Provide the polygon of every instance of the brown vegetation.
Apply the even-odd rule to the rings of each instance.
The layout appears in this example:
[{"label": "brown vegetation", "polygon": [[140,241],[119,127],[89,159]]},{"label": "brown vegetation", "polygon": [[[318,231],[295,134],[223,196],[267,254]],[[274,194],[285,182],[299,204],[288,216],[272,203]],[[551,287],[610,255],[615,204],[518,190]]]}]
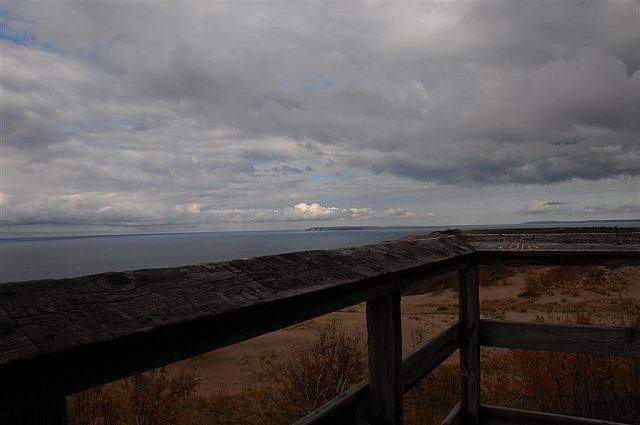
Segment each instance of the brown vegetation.
[{"label": "brown vegetation", "polygon": [[270,402],[289,420],[302,417],[339,395],[364,378],[366,369],[365,347],[360,334],[348,335],[338,320],[333,320],[317,328],[315,341],[308,347],[300,346],[294,351],[290,359],[278,361],[267,360],[261,369],[260,378],[270,384]]},{"label": "brown vegetation", "polygon": [[[234,393],[195,394],[198,382],[195,376],[182,371],[171,375],[161,369],[68,397],[69,423],[73,425],[156,425],[225,423],[238,425],[291,423],[344,391],[366,376],[366,349],[362,335],[348,333],[338,321],[315,322],[315,337],[307,346],[300,345],[286,353],[278,349],[267,352],[253,370],[253,381],[242,391]],[[640,393],[636,390],[640,379],[640,360],[588,355],[515,350],[486,349],[483,353],[483,402],[517,408],[640,424]],[[635,298],[624,298],[638,274],[625,274],[625,269],[596,267],[590,268],[516,268],[481,267],[481,283],[508,284],[518,281],[520,286],[505,288],[508,293],[528,292],[531,296],[522,298],[508,297],[483,300],[482,314],[499,315],[525,312],[528,319],[546,312],[575,313],[561,321],[582,324],[592,324],[597,313],[610,325],[640,327],[640,306]],[[405,424],[438,425],[460,398],[460,373],[458,363],[446,362],[404,396]],[[457,306],[450,295],[435,294],[438,303],[423,308],[438,319],[457,313]],[[429,292],[451,288],[457,280],[455,273],[417,289]],[[426,328],[407,332],[413,346],[428,337]],[[502,293],[503,288],[484,288],[489,293]],[[515,276],[525,270],[524,278]],[[419,326],[425,322],[411,321]]]},{"label": "brown vegetation", "polygon": [[338,320],[317,327],[315,341],[309,346],[299,346],[289,358],[281,360],[264,360],[255,379],[260,385],[237,394],[213,394],[209,396],[193,395],[199,383],[196,377],[183,371],[171,376],[162,368],[134,376],[121,381],[76,394],[67,398],[69,425],[162,425],[226,423],[239,425],[260,424],[281,424],[293,422],[340,394],[365,377],[366,367],[366,356],[364,342],[359,334],[348,335]]},{"label": "brown vegetation", "polygon": [[459,365],[452,365],[446,364],[440,366],[420,382],[404,396],[404,423],[407,425],[440,425],[454,406],[460,399],[460,372]]},{"label": "brown vegetation", "polygon": [[198,386],[198,381],[195,376],[182,371],[170,377],[163,367],[152,371],[136,375],[118,382],[94,388],[67,398],[68,420],[69,425],[116,425],[125,424],[148,425],[165,425],[182,423],[181,418],[185,410],[184,401],[187,397],[195,392]]},{"label": "brown vegetation", "polygon": [[[450,289],[458,290],[458,277],[457,272],[451,272],[430,279],[426,282],[403,291],[403,295],[418,295]],[[491,286],[504,285],[508,284],[510,278],[520,273],[519,268],[508,267],[501,265],[493,266],[481,266],[479,269],[479,281],[481,286]]]},{"label": "brown vegetation", "polygon": [[[640,423],[640,393],[637,386],[640,381],[640,359],[608,357],[595,355],[523,350],[509,350],[508,353],[496,356],[487,365],[483,365],[483,400],[488,403],[523,409],[626,423]],[[581,324],[593,324],[591,319],[583,314],[577,314],[563,321]],[[640,326],[640,317],[636,316],[630,324],[628,320],[621,320],[619,326]]]},{"label": "brown vegetation", "polygon": [[560,290],[567,294],[581,290],[587,290],[602,295],[606,295],[612,292],[619,292],[626,286],[620,282],[619,268],[611,267],[546,267],[539,273],[530,273],[525,280],[524,285],[525,291],[519,296],[539,296],[546,292],[553,290]]}]

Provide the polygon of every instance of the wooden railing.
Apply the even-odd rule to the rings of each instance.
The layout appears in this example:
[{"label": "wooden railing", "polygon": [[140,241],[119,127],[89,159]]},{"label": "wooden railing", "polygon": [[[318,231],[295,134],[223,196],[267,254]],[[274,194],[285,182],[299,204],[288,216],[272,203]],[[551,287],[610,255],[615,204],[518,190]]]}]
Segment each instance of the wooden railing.
[{"label": "wooden railing", "polygon": [[[138,373],[214,350],[366,301],[367,311],[369,378],[302,419],[297,424],[353,423],[402,424],[402,395],[459,348],[462,389],[461,400],[444,422],[449,424],[564,423],[596,424],[606,422],[480,405],[480,346],[502,347],[640,357],[640,329],[522,323],[480,320],[478,266],[491,264],[592,266],[597,265],[640,265],[640,232],[601,234],[544,232],[527,234],[471,234],[331,250],[301,252],[225,262],[101,274],[76,278],[0,284],[0,424],[66,424],[65,396]],[[443,273],[458,270],[460,319],[402,357],[400,301],[401,291]]]}]

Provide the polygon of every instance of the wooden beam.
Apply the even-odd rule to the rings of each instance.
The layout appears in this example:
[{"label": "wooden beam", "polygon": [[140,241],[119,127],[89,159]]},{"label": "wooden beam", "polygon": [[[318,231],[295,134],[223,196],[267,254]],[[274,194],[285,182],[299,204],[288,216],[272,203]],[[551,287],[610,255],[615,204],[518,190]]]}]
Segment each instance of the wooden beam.
[{"label": "wooden beam", "polygon": [[629,328],[580,325],[534,323],[488,320],[480,320],[480,344],[484,346],[565,352],[581,353],[610,356],[629,357],[640,358],[640,328]]},{"label": "wooden beam", "polygon": [[370,425],[401,425],[403,417],[401,373],[402,343],[401,327],[400,290],[389,294],[367,301],[368,357],[369,371]]},{"label": "wooden beam", "polygon": [[295,422],[295,425],[328,425],[356,423],[360,420],[366,423],[369,415],[367,399],[369,391],[369,384],[368,379],[365,379],[314,411]]},{"label": "wooden beam", "polygon": [[459,270],[459,298],[460,348],[461,388],[461,423],[475,425],[479,424],[480,392],[480,348],[478,336],[479,312],[479,281],[478,266],[472,266]]},{"label": "wooden beam", "polygon": [[[580,343],[580,352],[573,344],[573,350],[555,350],[600,354],[612,353],[613,356],[638,357],[638,349],[627,348],[631,341],[637,341],[638,329],[630,328],[635,336],[629,337],[624,335],[630,329],[611,328],[577,325],[544,325],[515,322],[479,320],[479,334],[480,344],[497,347],[537,349],[538,345],[545,344],[544,340],[550,335],[564,341],[576,338],[576,335],[592,334],[588,341]],[[455,322],[403,355],[402,368],[402,390],[404,394],[432,371],[457,349],[459,336],[459,323]],[[328,424],[355,422],[368,416],[367,409],[368,379],[359,383],[340,396],[298,421],[296,425]],[[459,412],[452,411],[449,419],[459,421]],[[611,345],[619,347],[615,352],[611,351]],[[481,424],[485,416],[481,407]],[[528,423],[538,423],[527,418]],[[521,423],[508,421],[496,423]],[[530,327],[539,328],[532,332]],[[622,341],[614,344],[610,341]]]},{"label": "wooden beam", "polygon": [[483,425],[537,425],[541,424],[558,425],[624,425],[614,422],[606,421],[577,417],[538,412],[529,411],[500,407],[496,406],[482,405],[481,409]]},{"label": "wooden beam", "polygon": [[471,264],[473,250],[458,237],[380,244],[351,248],[302,252],[226,262],[101,274],[80,278],[0,284],[0,359],[0,373],[4,387],[12,390],[0,398],[0,414],[55,400],[67,395],[261,335],[416,284],[423,284],[426,279]]},{"label": "wooden beam", "polygon": [[[611,353],[611,344],[619,347],[613,355],[632,357],[638,357],[637,349],[624,348],[632,341],[637,341],[638,329],[630,328],[636,336],[628,338],[624,336],[628,329],[608,328],[578,325],[543,325],[515,322],[479,320],[479,337],[481,345],[511,348],[525,348],[534,349],[551,335],[561,340],[575,339],[577,335],[592,334],[588,343],[580,343],[580,352],[595,354]],[[403,393],[408,392],[412,387],[444,361],[458,346],[459,323],[455,322],[402,356],[402,383]],[[364,380],[345,393],[299,421],[295,425],[328,424],[355,421],[358,416],[357,411],[362,409],[368,393],[368,380]],[[532,334],[531,327],[538,328],[534,333],[535,337],[525,336]],[[625,342],[610,344],[612,340]],[[526,423],[539,423],[528,419]],[[516,421],[503,423],[521,423]],[[457,412],[454,420],[458,420]],[[573,417],[569,421],[576,421]],[[577,351],[574,345],[573,352]],[[549,326],[554,329],[549,331]]]},{"label": "wooden beam", "polygon": [[460,423],[460,407],[461,405],[459,401],[450,412],[444,420],[441,425],[459,425]]},{"label": "wooden beam", "polygon": [[402,390],[403,394],[410,390],[437,367],[455,352],[459,346],[459,322],[454,322],[430,338],[415,347],[403,355],[402,368]]},{"label": "wooden beam", "polygon": [[500,249],[504,235],[469,235],[372,245],[345,249],[312,251],[225,262],[101,274],[77,278],[0,284],[0,376],[5,387],[12,390],[0,398],[0,414],[58,400],[66,395],[245,340],[423,282],[430,277],[469,266],[477,260],[510,264],[640,264],[640,233],[577,236],[569,233],[560,235],[534,235],[526,249]]},{"label": "wooden beam", "polygon": [[477,258],[477,264],[482,265],[527,266],[634,266],[640,266],[640,253],[626,254],[604,252],[600,253],[594,252],[590,253],[548,252],[529,253],[517,252],[479,252]]},{"label": "wooden beam", "polygon": [[498,264],[514,266],[529,265],[552,266],[562,265],[567,266],[635,266],[640,265],[640,232],[628,232],[624,233],[600,233],[526,234],[471,234],[463,236],[466,241],[477,250],[478,265]]},{"label": "wooden beam", "polygon": [[29,339],[22,330],[17,322],[11,318],[0,305],[0,364],[5,363],[13,363],[40,355],[40,353],[38,349]]}]

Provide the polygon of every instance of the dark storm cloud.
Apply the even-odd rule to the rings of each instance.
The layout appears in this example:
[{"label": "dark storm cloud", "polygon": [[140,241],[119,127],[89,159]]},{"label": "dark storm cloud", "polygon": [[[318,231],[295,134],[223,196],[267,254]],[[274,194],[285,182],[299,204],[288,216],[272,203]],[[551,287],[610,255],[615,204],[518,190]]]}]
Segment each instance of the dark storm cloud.
[{"label": "dark storm cloud", "polygon": [[577,1],[552,4],[544,2],[509,2],[486,4],[479,2],[475,4],[465,23],[484,35],[481,42],[485,48],[478,51],[488,61],[499,59],[510,62],[522,60],[533,64],[570,56],[580,49],[587,47],[610,53],[624,62],[628,76],[639,70],[639,45],[636,41],[638,36],[636,26],[638,15],[637,3],[629,2],[608,2]]}]

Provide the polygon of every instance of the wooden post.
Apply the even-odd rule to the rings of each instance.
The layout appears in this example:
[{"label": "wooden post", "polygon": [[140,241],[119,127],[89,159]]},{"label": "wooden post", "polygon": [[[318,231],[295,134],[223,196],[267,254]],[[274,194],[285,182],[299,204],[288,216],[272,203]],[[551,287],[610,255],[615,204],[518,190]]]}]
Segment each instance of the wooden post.
[{"label": "wooden post", "polygon": [[369,378],[370,412],[369,424],[374,425],[401,425],[403,412],[402,405],[402,388],[401,383],[402,363],[402,338],[401,333],[400,290],[392,293],[367,301],[368,352]]},{"label": "wooden post", "polygon": [[478,266],[474,265],[459,270],[459,313],[460,347],[461,389],[461,402],[460,417],[463,424],[475,425],[479,424],[480,396],[480,348],[478,335],[479,319],[479,285]]},{"label": "wooden post", "polygon": [[20,411],[5,417],[0,417],[0,422],[4,425],[67,425],[67,411],[65,397],[60,400],[41,404],[39,406]]}]

